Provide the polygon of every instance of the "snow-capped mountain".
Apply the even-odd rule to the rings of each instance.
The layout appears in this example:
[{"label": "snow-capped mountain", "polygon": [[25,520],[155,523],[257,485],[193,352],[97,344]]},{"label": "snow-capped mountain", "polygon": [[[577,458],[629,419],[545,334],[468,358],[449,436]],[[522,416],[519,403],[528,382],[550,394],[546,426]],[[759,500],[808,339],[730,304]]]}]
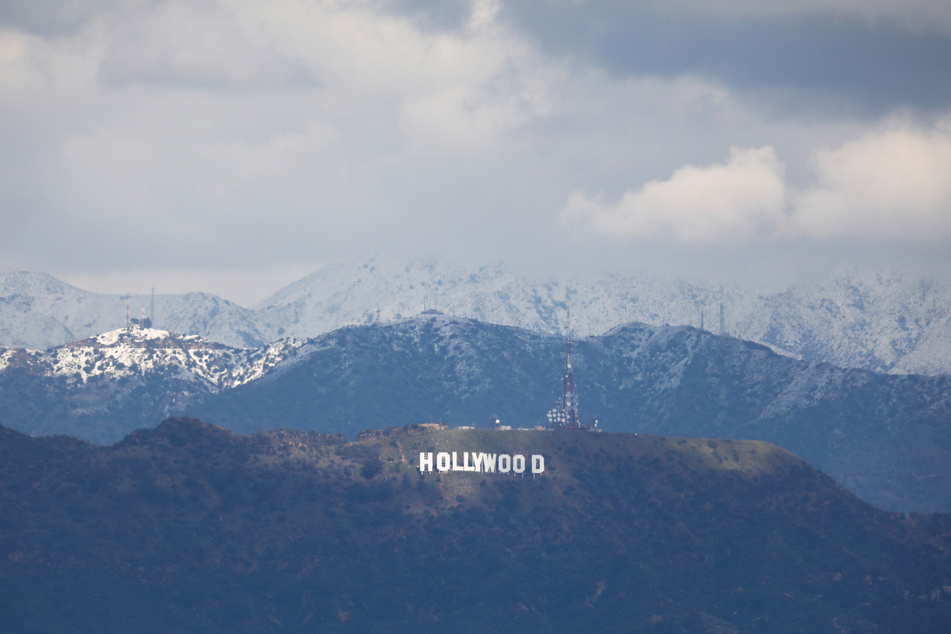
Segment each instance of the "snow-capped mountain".
[{"label": "snow-capped mountain", "polygon": [[[50,348],[90,337],[125,326],[127,313],[134,320],[152,314],[153,298],[149,295],[113,295],[88,292],[74,287],[45,274],[15,271],[0,271],[0,345],[38,349]],[[277,338],[258,330],[257,317],[254,312],[205,292],[184,294],[158,295],[154,297],[154,324],[172,332],[196,334],[210,340],[237,347],[257,346]]]},{"label": "snow-capped mountain", "polygon": [[154,426],[156,420],[179,412],[219,392],[256,380],[293,355],[303,342],[283,340],[255,348],[233,348],[192,335],[180,336],[156,329],[133,327],[110,331],[90,338],[42,351],[13,348],[0,348],[0,417],[11,424],[26,425],[35,434],[69,433],[96,442],[110,442],[136,428]]},{"label": "snow-capped mountain", "polygon": [[[391,322],[432,309],[456,316],[554,334],[564,334],[570,305],[572,332],[578,336],[601,334],[623,323],[690,325],[767,345],[779,353],[807,360],[890,373],[951,374],[951,283],[896,273],[853,272],[775,292],[665,279],[636,273],[611,273],[563,279],[545,278],[499,266],[468,267],[433,260],[389,261],[377,258],[326,266],[247,309],[208,294],[156,295],[154,325],[173,332],[189,333],[235,347],[253,347],[285,337],[310,338],[347,325]],[[42,274],[0,272],[0,345],[43,349],[123,326],[128,304],[134,317],[152,302],[148,295],[126,296],[87,293]]]},{"label": "snow-capped mountain", "polygon": [[43,351],[32,351],[21,349],[0,349],[0,373],[11,367],[26,366],[49,377],[62,377],[72,384],[85,384],[100,377],[116,381],[158,373],[175,373],[178,377],[200,383],[212,391],[234,387],[259,378],[302,345],[302,341],[286,339],[257,348],[233,348],[193,335],[176,335],[160,329],[133,327],[114,330],[86,339]]},{"label": "snow-capped mountain", "polygon": [[690,325],[767,345],[779,353],[808,360],[893,373],[951,374],[951,285],[943,281],[898,274],[849,273],[775,293],[665,279],[639,274],[601,274],[561,280],[527,276],[500,266],[468,268],[426,260],[392,262],[376,259],[324,267],[264,300],[255,308],[266,324],[262,329],[288,336],[311,337],[344,325],[397,320],[429,308],[457,316],[548,333],[565,333],[569,305],[572,331],[579,336],[598,335],[624,323],[639,322],[654,325]]}]

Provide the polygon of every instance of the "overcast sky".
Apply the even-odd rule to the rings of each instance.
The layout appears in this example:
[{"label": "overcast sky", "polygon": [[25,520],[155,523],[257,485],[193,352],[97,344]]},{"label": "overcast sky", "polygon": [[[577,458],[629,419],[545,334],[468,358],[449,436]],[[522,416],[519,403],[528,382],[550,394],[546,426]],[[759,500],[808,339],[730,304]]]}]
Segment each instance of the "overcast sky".
[{"label": "overcast sky", "polygon": [[47,272],[91,291],[127,292],[207,290],[247,306],[326,263],[367,257],[433,255],[464,262],[505,261],[558,275],[599,268],[735,280],[757,277],[774,281],[835,267],[876,265],[942,271],[951,265],[951,4],[945,0],[539,0],[455,2],[451,0],[267,0],[3,0],[0,11],[0,268]]}]

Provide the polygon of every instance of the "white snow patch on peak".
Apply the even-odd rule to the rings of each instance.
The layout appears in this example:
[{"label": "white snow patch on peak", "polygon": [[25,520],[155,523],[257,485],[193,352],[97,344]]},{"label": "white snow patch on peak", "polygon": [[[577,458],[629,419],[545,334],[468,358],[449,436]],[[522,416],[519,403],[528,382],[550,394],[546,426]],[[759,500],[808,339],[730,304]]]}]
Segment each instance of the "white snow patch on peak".
[{"label": "white snow patch on peak", "polygon": [[18,350],[14,348],[0,348],[0,372],[6,369],[12,359]]},{"label": "white snow patch on peak", "polygon": [[90,345],[94,347],[141,344],[147,342],[173,342],[181,344],[190,345],[227,347],[222,344],[211,342],[197,335],[176,335],[166,330],[133,326],[105,332],[88,339],[67,344],[67,347],[75,348]]},{"label": "white snow patch on peak", "polygon": [[180,336],[158,329],[134,327],[109,331],[91,338],[44,351],[30,351],[0,348],[0,371],[10,365],[18,354],[27,354],[30,363],[41,367],[47,376],[61,376],[73,381],[84,383],[94,377],[104,376],[114,378],[145,376],[159,372],[170,372],[176,376],[201,383],[214,391],[234,387],[260,378],[292,356],[305,342],[288,338],[260,348],[234,348],[209,341],[195,335]]},{"label": "white snow patch on peak", "polygon": [[149,328],[123,328],[110,331],[97,335],[94,339],[98,344],[106,346],[115,345],[121,341],[128,340],[140,341],[166,339],[171,335],[168,331]]}]

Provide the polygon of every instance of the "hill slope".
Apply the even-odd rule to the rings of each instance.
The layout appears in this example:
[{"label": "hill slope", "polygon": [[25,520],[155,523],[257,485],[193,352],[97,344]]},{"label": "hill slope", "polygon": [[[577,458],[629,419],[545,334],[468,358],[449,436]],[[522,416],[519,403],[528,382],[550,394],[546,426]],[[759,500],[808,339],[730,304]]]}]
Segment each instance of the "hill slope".
[{"label": "hill slope", "polygon": [[[306,342],[283,341],[261,349],[232,349],[196,338],[143,330],[123,331],[45,352],[0,350],[0,421],[31,434],[65,433],[105,444],[169,415],[193,415],[243,433],[286,426],[352,437],[362,428],[430,421],[485,427],[499,417],[504,425],[531,427],[541,424],[561,389],[565,344],[559,337],[439,315],[428,315],[392,324],[344,328]],[[893,376],[792,360],[761,346],[685,327],[654,327],[632,323],[604,335],[575,341],[573,361],[584,421],[596,416],[607,431],[649,432],[668,435],[768,440],[791,450],[862,497],[882,508],[909,511],[951,510],[951,465],[944,450],[951,442],[951,377]]]},{"label": "hill slope", "polygon": [[[574,342],[574,373],[584,420],[596,416],[607,431],[645,432],[684,436],[767,440],[791,450],[877,506],[899,510],[951,510],[951,466],[942,449],[951,445],[951,377],[891,376],[793,360],[756,345],[686,327],[654,327],[634,323],[603,335]],[[312,340],[295,352],[294,362],[280,365],[261,379],[215,395],[187,409],[189,413],[241,432],[272,428],[292,420],[295,427],[351,436],[365,427],[441,420],[456,425],[488,426],[493,418],[517,427],[540,425],[559,394],[564,362],[564,342],[557,337],[441,316],[424,316],[396,324],[347,328]]]},{"label": "hill slope", "polygon": [[[74,631],[294,632],[313,631],[560,631],[839,632],[843,631],[944,632],[951,619],[948,517],[905,517],[877,512],[792,455],[766,443],[684,440],[638,435],[535,432],[388,430],[354,443],[312,433],[280,431],[241,436],[195,421],[170,419],[154,430],[138,431],[113,447],[96,447],[66,438],[32,439],[0,427],[0,498],[5,509],[0,537],[0,620],[17,632]],[[498,473],[418,472],[419,452],[471,451],[545,456],[546,471],[533,477]]]},{"label": "hill slope", "polygon": [[259,378],[294,351],[302,343],[286,340],[258,348],[238,349],[209,341],[194,335],[183,336],[156,329],[135,327],[120,329],[44,351],[29,351],[21,349],[0,349],[0,417],[9,424],[36,434],[69,434],[99,443],[111,443],[137,428],[155,425],[156,420],[181,411],[217,392]]}]

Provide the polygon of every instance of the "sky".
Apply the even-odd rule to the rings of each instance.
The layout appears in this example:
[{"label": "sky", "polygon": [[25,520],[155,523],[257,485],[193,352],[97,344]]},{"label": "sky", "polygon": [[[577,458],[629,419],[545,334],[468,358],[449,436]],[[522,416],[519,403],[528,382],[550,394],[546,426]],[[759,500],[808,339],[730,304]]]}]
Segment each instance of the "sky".
[{"label": "sky", "polygon": [[367,0],[354,2],[309,0],[5,0],[0,6],[0,268],[45,272],[88,290],[108,293],[210,291],[247,307],[324,264],[378,256],[397,258],[428,256],[475,264],[501,261],[555,277],[606,269],[769,285],[844,267],[895,267],[929,274],[947,271],[951,262],[951,4],[945,0],[517,0]]}]

